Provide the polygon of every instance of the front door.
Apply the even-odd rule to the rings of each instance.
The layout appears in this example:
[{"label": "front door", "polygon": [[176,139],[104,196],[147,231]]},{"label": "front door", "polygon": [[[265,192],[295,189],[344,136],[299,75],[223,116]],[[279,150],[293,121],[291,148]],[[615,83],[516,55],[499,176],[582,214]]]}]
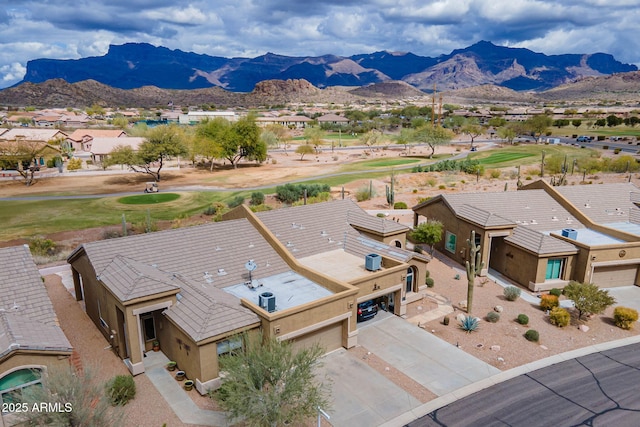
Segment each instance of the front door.
[{"label": "front door", "polygon": [[141,316],[141,319],[143,332],[145,351],[151,350],[153,346],[153,343],[156,339],[156,334],[154,318],[153,314],[146,314]]}]

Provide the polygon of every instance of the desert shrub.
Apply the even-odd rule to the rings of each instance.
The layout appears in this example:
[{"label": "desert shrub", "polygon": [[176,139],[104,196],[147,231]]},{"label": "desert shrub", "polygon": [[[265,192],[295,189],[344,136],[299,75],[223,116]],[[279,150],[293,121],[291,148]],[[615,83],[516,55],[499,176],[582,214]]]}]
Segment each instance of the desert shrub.
[{"label": "desert shrub", "polygon": [[552,288],[549,292],[550,295],[554,295],[559,298],[562,294],[562,290],[557,288]]},{"label": "desert shrub", "polygon": [[243,196],[241,195],[237,195],[239,196],[235,196],[234,198],[227,202],[227,206],[230,208],[234,208],[243,204],[245,200]]},{"label": "desert shrub", "polygon": [[477,330],[479,326],[479,319],[475,317],[469,316],[465,316],[465,317],[460,323],[459,327],[463,330],[468,333],[470,333]]},{"label": "desert shrub", "polygon": [[382,218],[384,218],[387,216],[383,213],[378,213],[377,212],[376,217]]},{"label": "desert shrub", "polygon": [[220,202],[216,202],[206,208],[203,212],[204,215],[211,216],[221,212],[225,209],[225,205]]},{"label": "desert shrub", "polygon": [[489,311],[486,316],[486,320],[489,322],[494,323],[498,322],[500,318],[500,314],[499,313],[494,311]]},{"label": "desert shrub", "polygon": [[619,306],[614,309],[614,321],[615,325],[623,329],[631,329],[636,321],[638,320],[638,311],[632,308]]},{"label": "desert shrub", "polygon": [[134,398],[136,393],[136,387],[132,376],[128,375],[118,375],[107,383],[107,394],[113,406],[118,405],[125,406],[130,400]]},{"label": "desert shrub", "polygon": [[[306,201],[307,204],[311,204],[324,202],[330,200],[331,196],[332,195],[328,192],[322,192],[312,197],[308,197]],[[303,200],[299,200],[293,203],[292,206],[299,206],[304,205],[305,202],[303,198]]]},{"label": "desert shrub", "polygon": [[251,206],[255,206],[263,204],[265,200],[265,196],[264,193],[257,191],[258,192],[253,192],[251,193],[250,204]]},{"label": "desert shrub", "polygon": [[437,187],[442,190],[446,189],[446,185],[442,184]]},{"label": "desert shrub", "polygon": [[522,325],[526,325],[529,323],[529,319],[527,315],[525,314],[519,314],[516,319],[517,322]]},{"label": "desert shrub", "polygon": [[425,281],[425,285],[426,284],[428,288],[430,288],[434,287],[435,283],[434,279],[430,277],[427,277]]},{"label": "desert shrub", "polygon": [[500,178],[501,174],[501,171],[497,169],[492,169],[489,173],[490,177],[494,179]]},{"label": "desert shrub", "polygon": [[375,190],[373,189],[368,185],[361,187],[356,191],[355,195],[358,202],[369,200],[374,197],[375,197]]},{"label": "desert shrub", "polygon": [[560,307],[554,307],[550,313],[550,323],[559,327],[564,327],[569,325],[570,321],[570,316],[569,312],[565,309]]},{"label": "desert shrub", "polygon": [[540,308],[545,311],[550,310],[554,308],[559,306],[559,300],[557,296],[548,294],[549,295],[542,295],[540,299]]},{"label": "desert shrub", "polygon": [[82,160],[78,158],[71,158],[67,163],[67,170],[71,171],[76,170],[80,170],[82,167]]},{"label": "desert shrub", "polygon": [[504,289],[503,294],[508,301],[514,301],[518,299],[520,297],[521,293],[521,289],[517,287],[513,286],[509,286],[505,288]]},{"label": "desert shrub", "polygon": [[250,206],[250,210],[253,212],[260,212],[269,211],[273,209],[272,207],[264,204],[260,204],[262,205],[252,206]]},{"label": "desert shrub", "polygon": [[45,238],[41,236],[34,236],[29,241],[29,249],[33,255],[42,256],[50,256],[55,254],[56,250],[56,244],[53,240]]},{"label": "desert shrub", "polygon": [[537,342],[539,341],[539,335],[538,331],[531,329],[529,330],[527,330],[524,335],[525,337],[528,341]]},{"label": "desert shrub", "polygon": [[406,203],[404,202],[397,202],[395,203],[394,204],[394,209],[406,209],[408,208]]}]

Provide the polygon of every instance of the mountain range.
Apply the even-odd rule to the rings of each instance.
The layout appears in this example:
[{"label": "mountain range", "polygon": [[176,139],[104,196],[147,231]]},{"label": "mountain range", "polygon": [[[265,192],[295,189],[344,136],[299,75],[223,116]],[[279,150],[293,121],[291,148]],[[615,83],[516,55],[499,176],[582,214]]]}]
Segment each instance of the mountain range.
[{"label": "mountain range", "polygon": [[377,52],[346,57],[331,55],[312,57],[291,57],[269,53],[253,58],[227,58],[174,50],[143,43],[129,43],[121,45],[111,45],[106,55],[71,60],[37,59],[28,62],[25,77],[18,85],[26,83],[42,83],[52,79],[61,79],[69,83],[91,80],[119,89],[133,89],[148,86],[171,90],[219,88],[232,92],[252,92],[260,82],[271,80],[305,80],[318,89],[339,86],[360,87],[382,82],[401,81],[429,93],[435,84],[438,91],[461,89],[489,84],[519,91],[544,91],[581,78],[637,71],[637,66],[620,62],[606,53],[547,55],[526,49],[497,46],[485,40],[467,47],[435,58],[419,56],[412,53]]}]

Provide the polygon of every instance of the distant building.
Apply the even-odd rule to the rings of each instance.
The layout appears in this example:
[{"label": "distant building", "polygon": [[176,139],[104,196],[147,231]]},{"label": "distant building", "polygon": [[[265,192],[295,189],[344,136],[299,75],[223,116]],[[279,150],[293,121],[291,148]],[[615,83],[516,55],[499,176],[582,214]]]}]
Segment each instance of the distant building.
[{"label": "distant building", "polygon": [[216,118],[223,118],[231,122],[234,122],[238,120],[239,116],[238,114],[232,111],[190,111],[186,114],[180,114],[178,120],[179,124],[185,125],[194,124],[198,123],[205,120],[212,120]]},{"label": "distant building", "polygon": [[92,152],[92,145],[94,138],[115,138],[126,137],[127,133],[120,129],[88,129],[75,129],[67,138],[68,143],[73,150],[81,152]]},{"label": "distant building", "polygon": [[516,191],[442,194],[413,207],[415,224],[420,223],[420,218],[440,220],[444,226],[444,239],[435,246],[439,251],[462,264],[469,259],[469,249],[466,241],[475,230],[476,241],[481,247],[481,258],[485,265],[482,276],[490,269],[534,291],[562,288],[571,280],[594,283],[601,287],[640,285],[640,190],[632,184],[612,184],[552,187],[544,181],[539,180]]}]

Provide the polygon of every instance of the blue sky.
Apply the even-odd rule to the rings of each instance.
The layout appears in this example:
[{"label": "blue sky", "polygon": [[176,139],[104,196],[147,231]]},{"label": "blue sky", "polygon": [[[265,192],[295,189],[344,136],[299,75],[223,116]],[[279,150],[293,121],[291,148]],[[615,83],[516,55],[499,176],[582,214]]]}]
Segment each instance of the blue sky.
[{"label": "blue sky", "polygon": [[313,56],[331,53],[346,56],[383,50],[409,52],[424,56],[438,56],[483,40],[510,47],[522,47],[547,54],[608,52],[621,62],[640,65],[640,40],[637,36],[640,8],[637,0],[311,0],[305,2],[289,0],[197,0],[186,2],[171,0],[111,0],[104,2],[89,0],[0,0],[0,88],[15,84],[23,78],[28,60],[40,58],[72,59],[104,55],[110,44],[145,42],[174,49],[224,57],[254,57],[268,52],[294,56]]}]

